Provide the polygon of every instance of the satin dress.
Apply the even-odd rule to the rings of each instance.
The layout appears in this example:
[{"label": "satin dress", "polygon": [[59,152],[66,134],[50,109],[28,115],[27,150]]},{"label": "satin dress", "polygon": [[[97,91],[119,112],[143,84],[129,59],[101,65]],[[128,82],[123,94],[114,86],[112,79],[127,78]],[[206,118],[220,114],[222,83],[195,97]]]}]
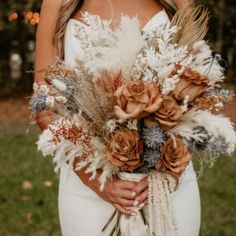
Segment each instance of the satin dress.
[{"label": "satin dress", "polygon": [[[101,230],[115,209],[110,203],[106,202],[82,182],[78,176],[65,164],[61,169],[60,173],[59,192],[59,215],[61,228],[63,236],[102,236],[106,235]],[[177,228],[177,236],[198,236],[200,227],[200,199],[198,185],[195,173],[191,162],[180,178],[179,186],[174,195],[172,204]],[[83,58],[84,54],[79,41],[74,35],[75,31],[74,26],[80,22],[74,19],[70,19],[68,22],[65,35],[65,61],[69,66],[74,66],[76,58]],[[154,15],[142,30],[149,30],[168,21],[168,17],[165,11],[163,10]]]}]

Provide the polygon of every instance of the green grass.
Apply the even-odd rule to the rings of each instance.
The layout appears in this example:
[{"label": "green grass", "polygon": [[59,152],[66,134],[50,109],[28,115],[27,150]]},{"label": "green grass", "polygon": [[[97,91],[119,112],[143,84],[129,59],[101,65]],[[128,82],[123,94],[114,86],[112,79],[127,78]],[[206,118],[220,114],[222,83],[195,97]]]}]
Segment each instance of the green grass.
[{"label": "green grass", "polygon": [[[0,137],[0,236],[35,236],[60,235],[60,231],[58,221],[57,201],[58,181],[58,176],[53,171],[53,167],[51,163],[51,159],[46,159],[36,152],[34,142],[35,144],[36,136],[9,135],[5,137]],[[24,190],[22,187],[22,183],[25,179],[32,183],[32,190]],[[43,183],[48,180],[53,181],[53,186],[50,188],[45,187]],[[26,216],[32,213],[32,223]]]},{"label": "green grass", "polygon": [[[4,137],[0,134],[0,236],[55,236],[60,235],[60,230],[58,220],[57,200],[58,182],[58,176],[54,173],[52,164],[50,158],[43,158],[40,154],[36,152],[35,145],[36,135],[25,135],[10,133]],[[204,174],[199,180],[202,203],[202,219],[201,236],[234,236],[236,232],[236,158],[220,158],[215,166],[210,169],[205,169]],[[31,181],[33,188],[30,190],[24,190],[21,185],[24,180]],[[42,183],[47,180],[53,181],[53,187],[47,188]],[[28,214],[32,214],[32,221],[27,219]]]}]

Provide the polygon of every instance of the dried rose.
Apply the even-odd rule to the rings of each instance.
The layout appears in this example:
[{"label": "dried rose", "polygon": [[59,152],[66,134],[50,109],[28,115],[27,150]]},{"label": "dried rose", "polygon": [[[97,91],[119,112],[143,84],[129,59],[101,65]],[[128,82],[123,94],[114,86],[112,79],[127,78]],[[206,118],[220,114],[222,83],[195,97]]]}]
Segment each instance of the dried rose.
[{"label": "dried rose", "polygon": [[160,107],[155,113],[151,114],[151,118],[155,121],[156,121],[164,128],[171,128],[176,125],[181,118],[182,118],[183,112],[181,108],[173,97],[165,95],[164,97],[163,95],[163,100],[161,105]]},{"label": "dried rose", "polygon": [[[207,77],[202,75],[196,71],[195,71],[191,69],[186,69],[182,75],[181,74],[180,79],[175,88],[173,92],[173,96],[178,100],[179,100],[183,101],[187,95],[189,97],[188,101],[191,102],[204,93],[208,87],[208,84],[209,82]],[[179,64],[178,67],[179,69]]]},{"label": "dried rose", "polygon": [[186,144],[180,136],[174,135],[173,137],[169,137],[166,141],[161,147],[160,150],[161,156],[161,160],[156,164],[156,168],[157,170],[166,172],[170,174],[175,177],[179,177],[182,174],[189,162],[191,157],[191,153],[189,152],[187,144]]},{"label": "dried rose", "polygon": [[160,90],[156,83],[152,82],[145,84],[143,81],[139,80],[137,81],[133,81],[126,84],[120,87],[114,94],[117,104],[114,108],[114,113],[117,119],[138,119],[142,118],[147,115],[156,111],[160,107],[162,100]]},{"label": "dried rose", "polygon": [[143,152],[143,143],[138,132],[134,130],[126,128],[120,128],[114,132],[109,143],[108,144],[106,148],[107,153],[106,155],[109,162],[113,165],[119,168],[124,171],[132,171],[139,167],[143,164],[141,160],[141,156]]}]

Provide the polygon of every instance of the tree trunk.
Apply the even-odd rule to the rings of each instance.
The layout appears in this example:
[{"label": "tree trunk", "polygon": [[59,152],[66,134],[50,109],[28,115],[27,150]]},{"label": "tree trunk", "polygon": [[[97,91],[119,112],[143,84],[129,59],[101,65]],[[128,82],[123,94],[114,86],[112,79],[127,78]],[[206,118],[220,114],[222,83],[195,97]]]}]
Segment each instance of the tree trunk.
[{"label": "tree trunk", "polygon": [[216,51],[221,54],[222,54],[223,50],[223,44],[224,32],[225,14],[225,0],[218,0],[218,12],[217,16],[218,20],[217,26],[216,45]]}]

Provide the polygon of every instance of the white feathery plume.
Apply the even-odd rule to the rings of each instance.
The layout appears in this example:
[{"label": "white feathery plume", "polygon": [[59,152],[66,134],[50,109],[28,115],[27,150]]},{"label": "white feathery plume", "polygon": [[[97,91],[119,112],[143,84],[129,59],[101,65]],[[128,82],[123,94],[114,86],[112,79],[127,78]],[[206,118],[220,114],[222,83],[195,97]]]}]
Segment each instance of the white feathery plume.
[{"label": "white feathery plume", "polygon": [[212,55],[212,51],[209,46],[206,42],[202,40],[195,44],[195,49],[191,52],[193,57],[193,61],[189,67],[203,75],[207,76],[209,80],[209,85],[210,87],[214,87],[217,83],[222,82],[224,79],[224,73],[223,69],[218,62]]},{"label": "white feathery plume", "polygon": [[52,83],[58,90],[64,92],[62,91],[66,91],[67,87],[66,88],[66,84],[63,83],[63,82],[56,78],[55,77],[52,81]]},{"label": "white feathery plume", "polygon": [[[230,155],[235,149],[236,145],[236,133],[235,133],[233,125],[229,118],[225,117],[222,115],[215,115],[208,111],[204,110],[194,110],[187,112],[183,117],[181,122],[174,127],[174,128],[170,130],[170,132],[179,134],[181,136],[189,140],[192,138],[193,133],[193,129],[198,126],[203,126],[206,130],[213,138],[222,137],[229,146],[227,151]],[[200,138],[202,137],[194,137],[194,139]]]},{"label": "white feathery plume", "polygon": [[38,152],[39,151],[41,151],[43,156],[45,157],[49,155],[51,155],[52,156],[57,148],[57,144],[56,146],[53,142],[52,144],[51,142],[53,138],[52,132],[49,129],[45,129],[39,137],[38,141],[36,143]]},{"label": "white feathery plume", "polygon": [[82,47],[85,52],[86,56],[84,60],[85,66],[89,72],[95,75],[103,70],[107,70],[113,72],[117,72],[121,70],[125,73],[133,64],[137,54],[142,48],[144,44],[144,39],[141,33],[138,18],[130,18],[126,16],[121,17],[120,25],[117,29],[113,31],[109,28],[109,24],[98,18],[86,15],[83,16],[86,16],[85,20],[88,25],[82,24],[78,25],[76,30],[77,32],[76,36],[80,39]]}]

